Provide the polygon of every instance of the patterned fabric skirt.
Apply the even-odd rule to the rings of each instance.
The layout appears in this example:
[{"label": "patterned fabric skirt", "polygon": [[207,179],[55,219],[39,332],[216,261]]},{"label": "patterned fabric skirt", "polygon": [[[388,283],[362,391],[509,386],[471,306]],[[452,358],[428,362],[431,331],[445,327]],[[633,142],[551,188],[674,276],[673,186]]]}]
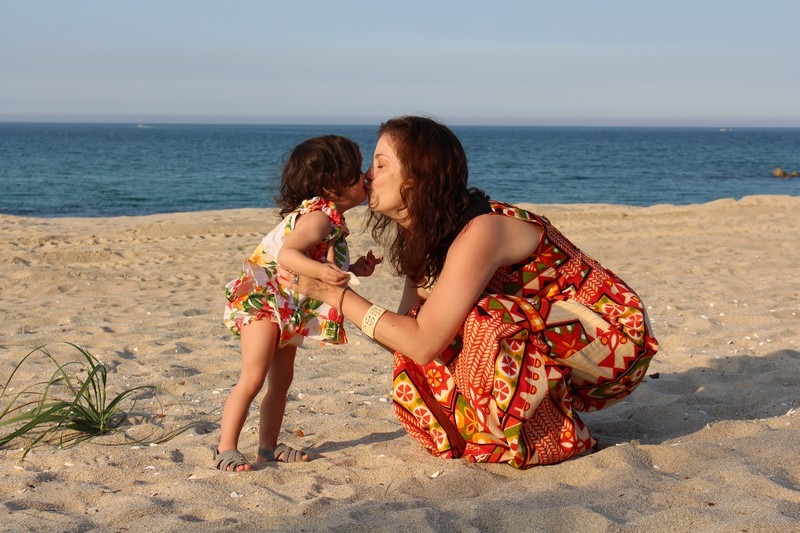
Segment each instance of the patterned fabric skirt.
[{"label": "patterned fabric skirt", "polygon": [[542,464],[553,464],[595,449],[596,444],[577,412],[600,409],[628,395],[642,380],[657,346],[641,311],[638,320],[640,335],[632,336],[629,329],[619,325],[619,317],[610,317],[574,301],[529,300],[509,295],[493,295],[482,298],[469,314],[459,335],[440,357],[423,367],[399,353],[395,353],[393,389],[395,409],[400,422],[408,432],[433,454],[445,458],[465,457],[474,462],[505,462],[522,469]]}]

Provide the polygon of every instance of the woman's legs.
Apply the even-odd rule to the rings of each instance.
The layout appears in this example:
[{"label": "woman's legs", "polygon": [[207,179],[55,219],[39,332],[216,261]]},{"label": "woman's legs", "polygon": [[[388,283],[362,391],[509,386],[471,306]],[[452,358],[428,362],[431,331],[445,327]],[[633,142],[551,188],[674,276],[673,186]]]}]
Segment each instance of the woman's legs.
[{"label": "woman's legs", "polygon": [[[278,338],[278,328],[276,324],[268,320],[257,320],[249,323],[241,329],[242,368],[240,378],[227,400],[223,412],[220,433],[219,452],[237,448],[240,434],[248,413],[250,405],[262,387],[276,353],[276,346]],[[237,467],[235,471],[250,470],[250,464]]]}]

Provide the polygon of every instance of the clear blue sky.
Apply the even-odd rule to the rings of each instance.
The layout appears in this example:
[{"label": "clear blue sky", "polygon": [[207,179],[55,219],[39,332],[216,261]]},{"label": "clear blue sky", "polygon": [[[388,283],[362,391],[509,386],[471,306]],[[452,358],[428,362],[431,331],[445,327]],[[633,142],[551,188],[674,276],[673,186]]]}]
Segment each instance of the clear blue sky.
[{"label": "clear blue sky", "polygon": [[454,124],[800,126],[800,0],[672,0],[456,1],[220,1],[0,0],[0,120],[91,120],[286,123],[374,123],[400,113],[427,113]]}]

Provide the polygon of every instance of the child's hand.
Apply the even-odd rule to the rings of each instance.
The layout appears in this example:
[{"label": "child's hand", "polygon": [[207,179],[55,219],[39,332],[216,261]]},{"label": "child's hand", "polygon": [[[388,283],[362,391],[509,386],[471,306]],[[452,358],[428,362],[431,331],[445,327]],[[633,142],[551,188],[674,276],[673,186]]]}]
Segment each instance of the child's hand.
[{"label": "child's hand", "polygon": [[347,285],[349,280],[349,276],[347,272],[343,271],[335,265],[330,263],[321,263],[318,272],[318,278],[323,281],[331,285],[343,287]]},{"label": "child's hand", "polygon": [[350,267],[350,271],[357,276],[362,277],[372,276],[377,265],[382,263],[384,259],[383,256],[375,257],[371,249],[369,250],[366,255],[361,257],[354,263]]}]

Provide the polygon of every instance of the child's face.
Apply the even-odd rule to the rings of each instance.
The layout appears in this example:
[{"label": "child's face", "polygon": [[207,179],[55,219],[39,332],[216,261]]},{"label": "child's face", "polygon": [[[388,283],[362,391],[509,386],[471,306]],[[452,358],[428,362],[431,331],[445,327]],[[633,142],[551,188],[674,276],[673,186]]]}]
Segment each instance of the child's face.
[{"label": "child's face", "polygon": [[365,175],[362,171],[359,178],[354,185],[344,190],[340,197],[332,198],[339,210],[344,211],[363,203],[366,198],[366,192],[364,180]]}]

